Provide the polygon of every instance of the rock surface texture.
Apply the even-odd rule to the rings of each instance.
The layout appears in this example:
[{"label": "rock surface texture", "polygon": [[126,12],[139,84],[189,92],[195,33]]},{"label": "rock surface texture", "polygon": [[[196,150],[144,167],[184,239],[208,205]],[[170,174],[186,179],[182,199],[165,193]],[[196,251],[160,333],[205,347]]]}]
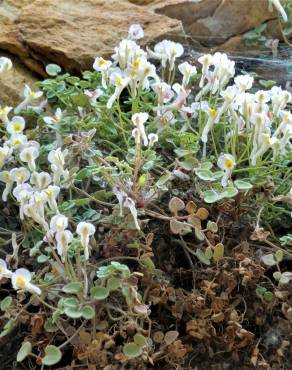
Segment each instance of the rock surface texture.
[{"label": "rock surface texture", "polygon": [[[156,41],[163,38],[177,38],[186,42],[190,41],[190,45],[197,47],[219,48],[224,50],[224,45],[228,45],[228,51],[239,46],[236,40],[242,40],[242,34],[267,21],[273,21],[277,16],[276,12],[270,13],[268,9],[268,0],[81,0],[2,0],[0,4],[0,50],[7,51],[17,56],[28,69],[44,76],[45,65],[49,63],[57,63],[68,71],[78,72],[91,67],[95,56],[100,55],[109,56],[119,41],[127,35],[128,27],[133,23],[140,23],[145,31],[145,39],[141,40],[143,44]],[[23,67],[23,73],[27,78],[27,69]]]}]

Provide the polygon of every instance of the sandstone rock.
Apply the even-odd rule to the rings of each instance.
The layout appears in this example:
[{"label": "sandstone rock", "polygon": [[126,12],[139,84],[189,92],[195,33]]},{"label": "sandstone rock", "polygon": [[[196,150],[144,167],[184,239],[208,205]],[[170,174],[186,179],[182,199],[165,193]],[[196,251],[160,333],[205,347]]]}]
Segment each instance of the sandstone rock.
[{"label": "sandstone rock", "polygon": [[112,54],[114,48],[122,38],[127,35],[128,27],[133,23],[140,23],[145,29],[145,38],[141,43],[146,43],[166,37],[171,38],[175,35],[184,35],[180,21],[156,14],[152,10],[132,4],[125,0],[85,0],[81,2],[77,0],[37,0],[22,9],[18,18],[12,22],[16,29],[16,35],[9,39],[9,31],[4,37],[0,36],[0,47],[8,50],[21,56],[24,62],[35,71],[37,66],[34,61],[38,61],[43,66],[51,62],[57,63],[71,71],[78,71],[91,68],[95,56],[100,55],[108,56]]},{"label": "sandstone rock", "polygon": [[242,34],[258,26],[265,21],[273,19],[277,17],[277,12],[270,13],[268,7],[268,2],[265,0],[181,0],[161,0],[152,2],[148,6],[157,12],[168,16],[174,18],[181,20],[186,34],[190,36],[206,46],[215,46],[223,43],[231,37]]},{"label": "sandstone rock", "polygon": [[266,0],[226,0],[221,2],[212,15],[205,18],[201,19],[186,27],[186,32],[191,34],[195,37],[198,37],[200,41],[206,45],[217,45],[222,43],[231,37],[237,35],[244,33],[256,27],[262,23],[278,16],[275,12],[269,13],[268,4]]},{"label": "sandstone rock", "polygon": [[7,105],[16,106],[23,98],[23,93],[24,85],[27,84],[31,87],[33,87],[33,85],[36,81],[36,79],[31,72],[25,67],[21,63],[18,59],[6,53],[0,52],[0,56],[4,56],[8,57],[12,60],[13,64],[13,68],[6,73],[0,76],[0,105]]}]

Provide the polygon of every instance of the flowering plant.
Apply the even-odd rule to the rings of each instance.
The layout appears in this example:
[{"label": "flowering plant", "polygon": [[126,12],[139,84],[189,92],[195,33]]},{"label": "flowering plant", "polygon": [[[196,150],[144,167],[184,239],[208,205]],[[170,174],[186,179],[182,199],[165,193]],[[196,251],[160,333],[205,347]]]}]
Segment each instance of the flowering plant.
[{"label": "flowering plant", "polygon": [[[185,51],[182,45],[170,40],[161,41],[151,49],[144,50],[135,42],[145,35],[138,24],[130,26],[128,38],[121,41],[110,60],[97,56],[93,64],[93,71],[85,71],[82,78],[62,74],[59,66],[49,65],[46,70],[51,77],[37,84],[38,92],[25,85],[23,101],[16,107],[2,107],[0,113],[1,126],[0,176],[3,207],[6,211],[3,217],[7,245],[12,244],[13,253],[0,260],[1,282],[9,287],[9,294],[1,303],[7,319],[0,336],[7,336],[20,322],[21,315],[36,305],[46,334],[45,346],[31,337],[25,339],[16,359],[23,362],[28,356],[44,367],[61,362],[62,351],[74,346],[79,361],[83,363],[101,361],[106,367],[109,350],[116,365],[139,358],[152,364],[165,358],[170,363],[174,361],[168,348],[175,343],[185,355],[186,349],[172,332],[160,347],[151,340],[151,305],[155,305],[155,299],[144,286],[164,283],[155,261],[157,257],[152,247],[156,222],[170,226],[170,234],[183,250],[190,264],[217,265],[224,259],[224,219],[228,207],[232,215],[247,207],[250,216],[249,224],[255,223],[254,238],[272,244],[260,225],[270,228],[291,220],[291,140],[292,134],[291,93],[276,86],[269,90],[256,90],[254,78],[246,74],[235,75],[235,63],[222,53],[201,55],[197,67],[179,60]],[[13,67],[9,59],[0,57],[0,73],[6,73]],[[279,272],[276,284],[287,283],[287,274]],[[9,214],[17,213],[17,224],[9,225]],[[89,352],[84,351],[80,343],[85,337],[90,346]],[[50,333],[64,337],[63,342],[54,341]],[[112,325],[112,336],[102,331]],[[100,343],[96,343],[97,333],[103,333]],[[175,361],[180,362],[184,356],[177,355]],[[120,342],[117,351],[112,345]],[[195,239],[199,246],[191,243]]]}]

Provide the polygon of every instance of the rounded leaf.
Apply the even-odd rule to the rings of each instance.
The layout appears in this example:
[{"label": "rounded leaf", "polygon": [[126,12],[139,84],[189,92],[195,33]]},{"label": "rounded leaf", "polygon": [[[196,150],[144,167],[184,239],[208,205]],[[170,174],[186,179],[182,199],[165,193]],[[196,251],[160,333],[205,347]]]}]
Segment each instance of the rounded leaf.
[{"label": "rounded leaf", "polygon": [[68,293],[78,293],[82,291],[82,284],[79,282],[72,282],[70,283],[65,285],[62,289],[63,292]]},{"label": "rounded leaf", "polygon": [[82,313],[79,309],[80,308],[72,307],[68,306],[70,307],[65,307],[64,312],[68,317],[75,319],[81,318],[83,314]]},{"label": "rounded leaf", "polygon": [[1,302],[1,306],[0,304],[1,311],[5,311],[4,312],[9,308],[12,303],[12,297],[9,296],[5,297]]},{"label": "rounded leaf", "polygon": [[53,345],[48,345],[45,349],[45,356],[46,357],[42,358],[42,363],[47,366],[51,366],[56,364],[60,361],[62,357],[62,353],[60,350],[60,349]]},{"label": "rounded leaf", "polygon": [[279,250],[276,251],[274,257],[275,255],[275,259],[278,263],[282,261],[283,259],[283,255],[284,257],[283,251],[279,249]]},{"label": "rounded leaf", "polygon": [[138,346],[142,348],[143,347],[147,344],[146,339],[143,335],[139,334],[135,334],[134,338],[132,339],[134,339],[134,343]]},{"label": "rounded leaf", "polygon": [[91,289],[91,294],[92,298],[96,299],[97,300],[102,300],[107,298],[109,294],[109,289],[106,287],[96,286]]},{"label": "rounded leaf", "polygon": [[273,266],[277,264],[277,261],[275,259],[273,254],[268,254],[261,257],[261,258],[264,264],[268,266]]},{"label": "rounded leaf", "polygon": [[123,349],[123,353],[124,353],[126,357],[131,358],[135,358],[141,355],[142,353],[142,349],[136,343],[132,342],[124,345]]},{"label": "rounded leaf", "polygon": [[30,353],[31,355],[32,350],[32,346],[30,342],[26,341],[27,342],[23,342],[20,349],[19,350],[17,354],[17,362],[22,362]]},{"label": "rounded leaf", "polygon": [[175,214],[176,213],[179,211],[184,210],[185,206],[184,202],[179,198],[177,197],[173,197],[170,201],[168,206],[170,211]]},{"label": "rounded leaf", "polygon": [[201,249],[197,249],[196,254],[197,258],[203,263],[207,265],[210,265],[210,261]]},{"label": "rounded leaf", "polygon": [[221,243],[217,243],[219,244],[215,245],[213,253],[213,258],[215,262],[218,262],[223,258],[224,254],[224,245]]},{"label": "rounded leaf", "polygon": [[177,331],[171,330],[173,331],[170,331],[166,332],[165,337],[164,335],[164,340],[167,345],[169,345],[175,341],[178,337],[179,336],[179,332]]},{"label": "rounded leaf", "polygon": [[220,200],[222,198],[220,194],[219,194],[214,190],[208,190],[204,192],[204,201],[207,203],[215,203],[215,202]]},{"label": "rounded leaf", "polygon": [[237,189],[242,190],[248,190],[252,188],[253,186],[252,184],[246,181],[242,180],[235,180],[234,183],[237,188]]},{"label": "rounded leaf", "polygon": [[229,186],[231,187],[226,187],[222,193],[221,196],[227,198],[231,198],[235,197],[238,193],[238,189],[234,188],[236,187]]},{"label": "rounded leaf", "polygon": [[121,284],[119,279],[115,277],[110,277],[112,278],[108,279],[107,283],[107,287],[110,291],[114,291],[114,290],[118,289]]},{"label": "rounded leaf", "polygon": [[87,320],[94,318],[95,314],[95,311],[93,307],[89,305],[87,305],[83,307],[81,313],[82,311],[82,316]]},{"label": "rounded leaf", "polygon": [[59,65],[55,64],[48,64],[46,67],[46,71],[49,76],[55,76],[59,73],[61,72],[61,67]]}]

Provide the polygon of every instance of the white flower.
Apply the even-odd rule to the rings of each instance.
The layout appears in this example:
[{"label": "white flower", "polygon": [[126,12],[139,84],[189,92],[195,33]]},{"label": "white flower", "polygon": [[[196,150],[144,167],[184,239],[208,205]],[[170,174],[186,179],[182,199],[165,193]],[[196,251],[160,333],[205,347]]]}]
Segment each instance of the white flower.
[{"label": "white flower", "polygon": [[148,120],[149,116],[148,113],[135,113],[132,117],[132,121],[134,125],[137,129],[142,139],[145,146],[149,145],[148,144],[148,139],[146,134],[145,131],[144,123]]},{"label": "white flower", "polygon": [[258,138],[258,142],[261,144],[257,146],[256,150],[255,151],[253,147],[253,150],[250,156],[251,158],[251,163],[252,165],[256,165],[258,158],[262,157],[265,153],[271,146],[271,137],[269,133],[260,133]]},{"label": "white flower", "polygon": [[62,257],[62,261],[64,262],[69,246],[73,239],[73,234],[68,230],[63,230],[65,231],[60,231],[56,233],[55,238],[57,242],[57,250],[58,254]]},{"label": "white flower", "polygon": [[151,85],[151,87],[157,95],[158,101],[158,105],[161,105],[168,102],[173,98],[174,94],[173,89],[172,91],[171,86],[164,82],[158,82]]},{"label": "white flower", "polygon": [[218,113],[216,109],[210,108],[209,108],[207,112],[208,116],[208,119],[206,124],[202,132],[201,139],[201,140],[203,143],[207,143],[208,139],[208,135],[214,124]]},{"label": "white flower", "polygon": [[277,86],[274,86],[270,91],[271,98],[273,106],[273,113],[277,116],[278,116],[281,110],[285,109],[287,103],[291,102],[291,93],[285,90],[282,90],[282,88]]},{"label": "white flower", "polygon": [[87,90],[84,90],[84,94],[88,96],[91,104],[95,104],[97,99],[103,94],[103,93],[101,89],[89,90],[85,89]]},{"label": "white flower", "polygon": [[30,182],[37,187],[38,190],[41,190],[46,189],[51,182],[52,180],[50,174],[46,172],[39,172],[41,173],[34,172],[31,176]]},{"label": "white flower", "polygon": [[20,203],[19,208],[20,219],[23,220],[24,218],[24,206],[28,204],[27,203],[29,200],[33,192],[33,190],[30,184],[26,183],[22,183],[24,184],[17,185],[13,190],[13,195],[17,200]]},{"label": "white flower", "polygon": [[132,24],[129,28],[128,35],[128,39],[132,40],[136,40],[141,39],[144,37],[144,33],[143,29],[140,24]]},{"label": "white flower", "polygon": [[229,154],[224,154],[222,153],[219,157],[217,163],[218,167],[224,171],[224,174],[222,178],[221,183],[223,187],[226,187],[231,176],[233,170],[236,164],[235,160],[233,156]]},{"label": "white flower", "polygon": [[62,110],[59,108],[57,108],[55,112],[54,116],[51,117],[47,116],[43,117],[44,122],[51,125],[55,125],[61,120],[62,116]]},{"label": "white flower", "polygon": [[27,147],[23,149],[22,150],[20,153],[20,160],[28,164],[29,169],[33,172],[37,169],[36,168],[35,160],[39,155],[39,150],[35,147]]},{"label": "white flower", "polygon": [[109,68],[111,67],[112,63],[111,61],[105,60],[105,59],[101,57],[97,57],[94,62],[93,67],[93,69],[99,72],[101,72],[102,78],[102,84],[103,88],[107,89],[107,84]]},{"label": "white flower", "polygon": [[58,196],[60,192],[60,187],[55,185],[50,185],[45,191],[48,197],[48,202],[49,206],[52,211],[56,212],[58,211],[58,207],[57,204],[56,199]]},{"label": "white flower", "polygon": [[7,131],[11,134],[21,134],[23,131],[25,127],[25,120],[20,116],[14,116],[11,121],[11,122],[8,123],[7,127]]},{"label": "white flower", "polygon": [[0,182],[6,183],[5,184],[5,188],[2,194],[2,199],[5,203],[7,201],[8,195],[10,192],[13,186],[13,179],[12,179],[9,171],[4,171],[0,172]]},{"label": "white flower", "polygon": [[12,274],[12,273],[7,267],[7,262],[2,259],[0,259],[0,279],[5,278],[11,278]]},{"label": "white flower", "polygon": [[181,57],[184,51],[183,46],[179,43],[167,40],[163,40],[155,45],[154,48],[154,52],[150,50],[147,50],[150,57],[152,58],[159,59],[161,62],[162,67],[166,67],[167,60],[169,63],[170,70],[174,70],[174,65],[176,58]]},{"label": "white flower", "polygon": [[67,149],[62,152],[61,148],[57,148],[56,150],[51,150],[49,154],[48,155],[48,160],[51,164],[51,168],[53,172],[53,181],[55,185],[59,185],[60,179],[62,175],[66,178],[66,171],[64,170],[65,160],[66,157],[68,153]]},{"label": "white flower", "polygon": [[268,91],[260,90],[255,93],[255,98],[256,102],[258,102],[260,104],[264,104],[270,101],[270,95]]},{"label": "white flower", "polygon": [[2,146],[4,147],[0,147],[0,170],[8,160],[12,153],[12,149],[10,148],[6,145]]},{"label": "white flower", "polygon": [[149,143],[148,146],[151,147],[157,142],[158,142],[158,135],[153,133],[150,133],[148,136]]},{"label": "white flower", "polygon": [[241,93],[245,92],[245,91],[250,89],[252,87],[254,80],[255,79],[251,76],[247,75],[239,75],[234,78],[234,80],[235,84],[239,91]]},{"label": "white flower", "polygon": [[84,256],[87,261],[89,258],[89,242],[90,236],[94,235],[95,232],[95,228],[93,224],[86,222],[81,222],[79,223],[78,223],[76,231],[78,235],[79,235],[81,240],[81,244],[84,249]]},{"label": "white flower", "polygon": [[128,84],[130,80],[129,77],[126,77],[122,74],[118,72],[115,72],[110,75],[110,80],[111,84],[115,86],[115,90],[113,94],[110,98],[107,103],[107,107],[109,110],[112,106],[115,100],[118,100],[120,95],[123,90]]},{"label": "white flower", "polygon": [[26,135],[22,134],[12,134],[10,138],[7,143],[12,147],[15,149],[20,150],[27,144],[27,139]]},{"label": "white flower", "polygon": [[12,70],[13,65],[11,59],[10,59],[6,57],[0,57],[0,74],[4,72],[9,71],[11,68]]},{"label": "white flower", "polygon": [[198,61],[201,65],[202,63],[202,75],[199,83],[199,87],[202,88],[204,84],[205,79],[207,76],[208,70],[209,72],[209,68],[213,63],[213,56],[209,54],[206,54],[198,58]]},{"label": "white flower", "polygon": [[10,173],[12,180],[16,182],[18,186],[19,185],[22,184],[27,181],[30,177],[30,173],[27,168],[23,167],[19,167],[21,168],[13,168],[10,172]]},{"label": "white flower", "polygon": [[9,122],[8,116],[9,112],[13,109],[12,107],[8,106],[3,107],[3,109],[0,105],[0,119],[3,123],[7,125]]},{"label": "white flower", "polygon": [[288,17],[282,5],[281,4],[280,0],[269,0],[271,5],[272,3],[273,5],[281,15],[284,21],[284,22],[288,22]]},{"label": "white flower", "polygon": [[58,215],[53,216],[50,222],[50,231],[55,234],[56,232],[60,232],[65,230],[68,226],[68,218],[65,216],[61,214],[56,214]]},{"label": "white flower", "polygon": [[188,62],[183,62],[185,63],[181,63],[178,67],[179,70],[183,76],[182,86],[187,86],[189,82],[190,78],[190,77],[197,74],[197,70],[195,66],[190,65]]},{"label": "white flower", "polygon": [[26,109],[28,105],[29,104],[34,100],[38,99],[39,98],[44,94],[40,91],[35,92],[31,90],[31,88],[27,85],[26,84],[24,90],[23,94],[25,99],[14,109],[15,114],[19,114],[22,110]]},{"label": "white flower", "polygon": [[132,40],[124,39],[119,43],[118,47],[115,48],[115,53],[112,57],[115,62],[117,62],[122,70],[126,69],[129,64],[130,63],[134,60],[140,57],[146,57],[146,53],[133,41]]},{"label": "white flower", "polygon": [[158,132],[160,132],[170,125],[175,123],[176,121],[176,119],[173,113],[172,112],[167,110],[168,111],[158,111],[157,114],[156,121],[157,119],[157,124]]},{"label": "white flower", "polygon": [[12,285],[15,290],[20,290],[27,291],[33,294],[41,295],[41,291],[40,288],[30,282],[32,278],[31,273],[27,269],[21,268],[19,269],[18,269],[12,274],[11,279]]}]

